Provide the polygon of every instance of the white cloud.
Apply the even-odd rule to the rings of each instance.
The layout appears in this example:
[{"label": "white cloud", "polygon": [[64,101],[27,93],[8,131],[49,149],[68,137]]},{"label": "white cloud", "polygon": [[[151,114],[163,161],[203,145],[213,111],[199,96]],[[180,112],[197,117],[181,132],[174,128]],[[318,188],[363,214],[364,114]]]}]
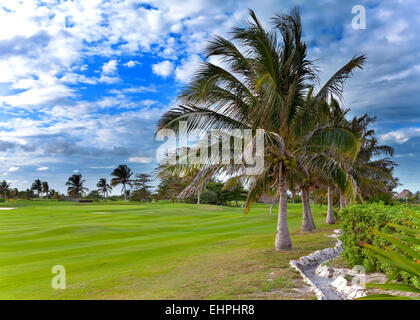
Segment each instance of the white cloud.
[{"label": "white cloud", "polygon": [[99,82],[104,83],[110,84],[115,83],[121,80],[119,79],[121,78],[116,77],[112,77],[102,74],[100,78],[98,80]]},{"label": "white cloud", "polygon": [[49,169],[47,166],[45,166],[37,168],[37,171],[45,171]]},{"label": "white cloud", "polygon": [[109,61],[102,66],[102,72],[105,74],[112,74],[116,72],[117,68],[117,64],[118,64],[117,60],[114,59]]},{"label": "white cloud", "polygon": [[131,60],[124,64],[126,67],[131,68],[141,63],[137,62],[139,61],[135,61]]},{"label": "white cloud", "polygon": [[142,86],[126,88],[122,90],[125,93],[142,93],[146,92],[153,93],[157,92],[157,90],[156,86],[152,85],[148,86]]},{"label": "white cloud", "polygon": [[402,144],[410,140],[411,138],[420,136],[420,128],[404,128],[406,129],[401,129],[393,131],[390,132],[382,135],[381,136],[382,141],[387,142],[385,143],[394,142],[398,144]]},{"label": "white cloud", "polygon": [[9,168],[8,171],[9,172],[15,172],[19,170],[21,168],[13,166]]},{"label": "white cloud", "polygon": [[144,106],[149,107],[153,105],[158,103],[158,101],[149,99],[145,99],[147,100],[143,100],[139,103]]},{"label": "white cloud", "polygon": [[130,157],[128,160],[129,162],[134,163],[139,163],[143,164],[150,163],[155,159],[151,157]]},{"label": "white cloud", "polygon": [[175,73],[176,80],[186,83],[190,81],[195,71],[199,65],[202,60],[198,55],[194,54],[187,59],[182,61],[182,65],[176,68]]},{"label": "white cloud", "polygon": [[165,78],[172,74],[174,67],[173,63],[167,60],[164,61],[156,64],[155,63],[152,67],[153,73],[160,76]]}]

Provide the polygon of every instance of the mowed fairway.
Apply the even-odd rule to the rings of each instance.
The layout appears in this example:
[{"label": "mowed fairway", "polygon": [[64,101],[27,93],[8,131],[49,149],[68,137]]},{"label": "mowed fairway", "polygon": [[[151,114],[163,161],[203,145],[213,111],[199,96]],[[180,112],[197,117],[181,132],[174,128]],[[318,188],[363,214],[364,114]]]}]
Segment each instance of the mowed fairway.
[{"label": "mowed fairway", "polygon": [[[15,204],[2,204],[3,207],[18,207],[13,210],[0,210],[0,299],[240,299],[244,298],[269,299],[312,299],[313,295],[302,282],[299,275],[288,267],[289,260],[332,245],[335,241],[327,237],[336,226],[324,225],[326,207],[318,208],[315,215],[318,231],[311,234],[300,234],[301,215],[301,204],[289,204],[289,222],[294,248],[292,252],[278,253],[273,250],[277,216],[269,214],[269,206],[256,204],[248,215],[244,215],[241,208],[186,204],[124,204],[120,203],[90,204],[28,201]],[[53,275],[50,271],[54,265],[63,265],[66,269],[68,287],[64,290],[55,290],[50,286]]]}]

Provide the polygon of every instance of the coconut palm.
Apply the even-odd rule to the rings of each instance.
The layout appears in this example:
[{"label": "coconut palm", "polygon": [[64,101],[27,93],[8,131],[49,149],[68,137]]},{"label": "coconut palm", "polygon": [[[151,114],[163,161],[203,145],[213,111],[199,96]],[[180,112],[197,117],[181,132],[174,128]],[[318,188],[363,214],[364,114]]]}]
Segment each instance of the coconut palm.
[{"label": "coconut palm", "polygon": [[[348,171],[345,164],[353,162],[355,158],[347,157],[338,152],[333,152],[328,155],[321,153],[314,158],[312,164],[315,164],[316,168],[312,168],[312,174],[317,178],[317,183],[326,187],[327,203],[327,209],[326,224],[335,224],[335,220],[333,206],[333,192],[336,191],[343,197],[344,193],[348,193],[350,198],[353,200],[356,195],[354,190],[355,188],[354,180],[348,175]],[[323,121],[331,126],[344,128],[345,129],[351,131],[359,143],[359,147],[361,144],[361,136],[359,131],[353,130],[349,122],[346,117],[350,110],[346,108],[342,108],[337,100],[332,97],[331,96],[330,103],[324,103],[324,110],[326,110]],[[325,174],[325,169],[327,166],[329,174]],[[360,150],[360,146],[357,151],[358,153]]]},{"label": "coconut palm", "polygon": [[369,128],[369,125],[375,122],[376,118],[366,114],[361,117],[355,117],[351,122],[351,126],[353,131],[358,133],[361,137],[362,144],[355,160],[347,164],[347,169],[350,175],[355,182],[357,195],[360,200],[377,195],[388,190],[389,186],[393,187],[397,187],[397,180],[393,175],[393,170],[397,164],[390,159],[393,155],[394,151],[392,147],[385,145],[380,145],[375,135],[375,130]]},{"label": "coconut palm", "polygon": [[80,196],[83,196],[88,190],[88,188],[84,187],[83,184],[84,184],[86,180],[82,179],[82,175],[80,173],[78,174],[74,174],[68,178],[68,180],[65,184],[67,187],[67,191],[70,196],[75,198],[77,202],[78,201]]},{"label": "coconut palm", "polygon": [[126,204],[127,202],[127,186],[133,187],[132,186],[132,182],[130,179],[133,174],[133,173],[130,168],[126,165],[120,165],[110,174],[115,177],[111,179],[111,186],[116,186],[120,184],[122,185],[122,193],[124,196],[124,200]]},{"label": "coconut palm", "polygon": [[105,199],[108,195],[108,194],[112,189],[112,188],[107,182],[106,178],[100,178],[98,184],[97,182],[98,192],[102,193],[103,197],[104,202],[105,200]]},{"label": "coconut palm", "polygon": [[[289,173],[297,170],[304,172],[310,154],[334,149],[352,157],[356,154],[358,142],[350,131],[327,124],[321,124],[317,117],[323,113],[322,105],[331,94],[340,96],[344,82],[352,73],[355,68],[362,68],[365,56],[355,57],[335,73],[317,93],[313,95],[313,85],[317,78],[316,67],[306,58],[307,52],[306,45],[301,39],[302,30],[299,9],[293,9],[290,15],[276,15],[273,21],[274,27],[273,31],[266,31],[261,25],[254,12],[250,11],[251,19],[243,28],[234,28],[232,41],[218,36],[212,39],[207,49],[207,57],[215,58],[223,62],[224,68],[208,62],[203,63],[190,84],[182,93],[180,98],[185,104],[169,110],[159,121],[158,129],[168,128],[180,133],[178,121],[182,120],[187,121],[186,133],[216,129],[222,129],[231,134],[237,129],[263,129],[266,155],[264,169],[261,174],[247,177],[250,187],[246,204],[246,213],[250,208],[251,204],[267,191],[277,190],[279,195],[279,212],[275,245],[276,250],[287,250],[292,248],[287,222],[287,178]],[[244,165],[236,164],[223,164],[209,159],[208,163],[179,165],[177,170],[187,170],[186,166],[199,168],[200,172],[192,182],[180,196],[187,196],[197,191],[214,176],[219,174],[234,175],[244,174]],[[162,171],[172,169],[170,165],[165,164],[159,169]],[[305,103],[308,95],[311,103]]]},{"label": "coconut palm", "polygon": [[4,180],[0,182],[0,192],[3,193],[4,201],[6,202],[8,201],[7,196],[7,194],[10,190],[10,184],[5,180]]},{"label": "coconut palm", "polygon": [[366,114],[361,117],[355,117],[350,121],[345,118],[349,110],[340,108],[338,101],[331,99],[329,117],[328,121],[333,124],[343,126],[352,132],[361,143],[356,156],[352,159],[342,157],[338,152],[334,156],[333,163],[346,173],[341,179],[345,178],[349,187],[345,190],[332,180],[331,176],[322,176],[320,183],[326,185],[327,189],[328,208],[326,222],[328,224],[334,224],[335,220],[333,212],[333,192],[339,193],[339,201],[340,209],[342,209],[348,201],[352,201],[357,197],[362,201],[364,197],[368,197],[382,192],[386,192],[390,185],[395,188],[397,182],[392,173],[396,163],[391,161],[389,157],[381,158],[377,158],[382,155],[389,156],[393,156],[393,149],[385,145],[379,145],[374,130],[370,129],[369,125],[375,121],[375,117],[370,117]]},{"label": "coconut palm", "polygon": [[46,194],[46,198],[48,202],[49,194],[49,187],[48,182],[44,181],[43,183],[42,181],[42,192]]},{"label": "coconut palm", "polygon": [[33,183],[31,187],[31,190],[36,191],[37,191],[38,197],[40,199],[42,191],[42,183],[40,179],[36,179]]}]

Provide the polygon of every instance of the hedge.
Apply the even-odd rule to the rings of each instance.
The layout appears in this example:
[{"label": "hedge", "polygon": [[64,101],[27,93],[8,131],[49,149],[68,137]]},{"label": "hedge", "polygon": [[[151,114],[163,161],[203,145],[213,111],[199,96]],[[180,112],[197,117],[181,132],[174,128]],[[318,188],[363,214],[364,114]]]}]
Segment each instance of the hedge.
[{"label": "hedge", "polygon": [[[408,220],[409,216],[403,212],[403,207],[398,205],[394,206],[386,205],[382,202],[367,204],[359,204],[346,207],[341,210],[340,215],[342,222],[342,227],[343,233],[340,239],[342,240],[344,248],[342,256],[346,263],[352,266],[361,265],[365,268],[366,272],[375,272],[373,271],[383,272],[389,275],[394,269],[387,263],[379,260],[368,251],[362,248],[358,243],[363,242],[382,247],[391,245],[387,241],[372,234],[371,229],[379,230],[384,233],[393,234],[400,232],[386,224],[389,222],[401,224],[404,221]],[[420,279],[403,273],[401,280],[420,287]]]}]

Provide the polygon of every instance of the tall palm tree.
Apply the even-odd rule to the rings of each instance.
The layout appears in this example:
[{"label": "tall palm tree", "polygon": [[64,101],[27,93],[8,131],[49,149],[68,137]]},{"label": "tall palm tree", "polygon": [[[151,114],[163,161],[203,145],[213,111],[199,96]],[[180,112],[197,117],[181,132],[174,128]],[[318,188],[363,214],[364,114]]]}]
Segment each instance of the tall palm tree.
[{"label": "tall palm tree", "polygon": [[82,179],[82,175],[80,173],[78,174],[74,174],[68,178],[68,180],[65,184],[67,187],[67,191],[69,195],[73,197],[78,201],[80,196],[84,195],[88,190],[88,188],[84,187],[83,184],[84,184],[86,180]]},{"label": "tall palm tree", "polygon": [[5,180],[4,180],[0,182],[0,192],[3,193],[4,201],[8,203],[7,194],[10,190],[10,184]]},{"label": "tall palm tree", "polygon": [[[339,152],[333,152],[328,155],[324,153],[316,155],[312,162],[312,175],[316,177],[317,183],[326,186],[327,194],[327,209],[326,224],[335,224],[335,220],[333,208],[333,192],[337,190],[341,196],[346,192],[353,201],[356,195],[354,189],[355,189],[354,180],[350,177],[346,168],[346,163],[351,163],[356,157],[347,157]],[[325,112],[323,121],[327,124],[334,127],[340,127],[345,129],[351,131],[359,143],[359,147],[355,155],[359,152],[361,144],[361,136],[358,131],[352,130],[350,123],[346,117],[350,109],[342,108],[339,103],[332,95],[329,103],[324,102],[323,104]],[[325,174],[325,168],[327,167],[330,174]]]},{"label": "tall palm tree", "polygon": [[31,187],[31,190],[36,191],[37,191],[38,195],[39,200],[40,199],[42,191],[42,183],[40,179],[36,179],[33,183]]},{"label": "tall palm tree", "polygon": [[[288,250],[292,248],[287,222],[287,175],[297,168],[303,172],[309,154],[331,149],[353,157],[358,149],[358,142],[350,131],[321,123],[316,118],[323,112],[322,103],[332,94],[340,96],[346,79],[350,76],[355,68],[362,68],[365,60],[364,56],[355,57],[335,73],[316,94],[312,94],[314,84],[317,79],[316,68],[306,57],[307,51],[306,45],[301,38],[302,30],[299,9],[293,9],[290,15],[276,15],[273,20],[274,29],[268,32],[262,27],[254,12],[250,11],[251,19],[245,27],[232,29],[233,39],[229,40],[222,37],[214,37],[207,48],[207,56],[223,61],[225,67],[217,66],[209,62],[203,63],[190,84],[182,93],[180,97],[184,104],[168,111],[159,121],[158,129],[168,128],[180,132],[177,121],[187,121],[186,133],[216,129],[222,129],[229,133],[236,129],[263,129],[266,155],[264,170],[260,175],[246,177],[250,186],[245,211],[266,191],[276,189],[279,195],[279,212],[275,244],[276,250]],[[208,164],[193,164],[179,165],[177,169],[181,171],[194,165],[201,171],[180,196],[187,196],[194,193],[214,176],[220,174],[232,175],[242,173],[245,165],[231,164],[223,164],[209,159]],[[165,164],[159,170],[173,170],[170,165]],[[309,90],[311,103],[305,103]],[[289,166],[294,161],[295,167]]]},{"label": "tall palm tree", "polygon": [[97,182],[98,192],[102,193],[103,197],[104,202],[105,200],[108,195],[108,194],[112,189],[112,188],[107,182],[106,178],[100,178],[98,184]]},{"label": "tall palm tree", "polygon": [[[360,140],[360,145],[356,157],[352,158],[343,158],[337,153],[332,161],[336,163],[344,173],[341,178],[345,177],[347,184],[349,187],[345,190],[341,188],[329,177],[323,176],[320,183],[327,186],[327,190],[328,208],[326,222],[328,224],[334,224],[335,220],[333,212],[333,192],[339,193],[339,200],[340,210],[344,207],[347,201],[353,201],[357,197],[362,201],[364,196],[372,196],[379,193],[386,192],[390,185],[394,187],[397,185],[397,180],[393,177],[392,173],[396,163],[390,160],[389,156],[393,156],[393,149],[385,145],[379,145],[374,130],[368,127],[375,121],[375,117],[371,117],[366,114],[360,117],[355,117],[350,121],[345,118],[350,109],[342,109],[339,104],[335,99],[331,99],[329,118],[328,122],[345,127],[353,133]],[[386,158],[378,158],[384,154]]]},{"label": "tall palm tree", "polygon": [[126,204],[127,202],[127,186],[133,187],[132,186],[132,182],[130,179],[133,174],[133,173],[130,168],[126,165],[120,165],[110,174],[115,177],[111,179],[111,186],[116,186],[120,184],[122,185],[122,193],[124,196],[124,200]]},{"label": "tall palm tree", "polygon": [[44,181],[43,183],[42,181],[42,192],[46,194],[46,199],[48,202],[49,194],[49,187],[48,182]]}]

